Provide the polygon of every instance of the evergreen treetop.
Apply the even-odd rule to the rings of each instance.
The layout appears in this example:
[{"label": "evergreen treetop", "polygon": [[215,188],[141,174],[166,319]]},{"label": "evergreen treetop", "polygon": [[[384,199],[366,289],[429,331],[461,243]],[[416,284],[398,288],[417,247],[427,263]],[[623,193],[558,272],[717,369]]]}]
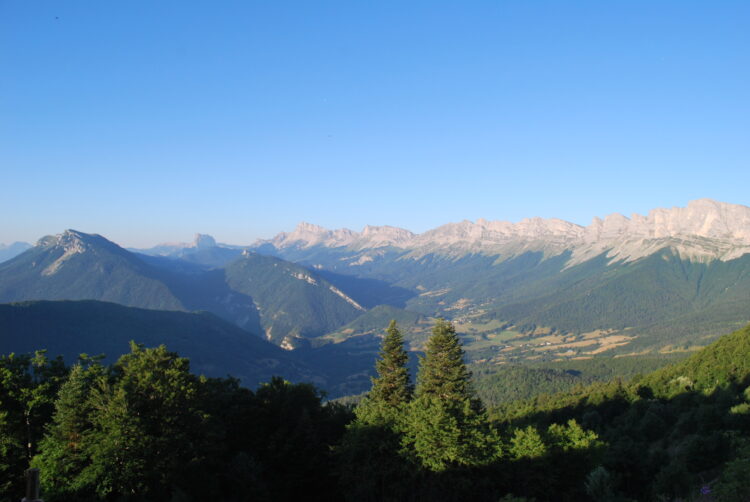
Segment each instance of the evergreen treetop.
[{"label": "evergreen treetop", "polygon": [[403,337],[397,327],[395,320],[392,320],[387,329],[376,364],[377,377],[372,378],[372,387],[369,393],[357,406],[356,413],[358,420],[363,424],[381,424],[388,423],[392,424],[400,418],[400,409],[411,400],[413,391],[407,366],[408,355],[404,347]]},{"label": "evergreen treetop", "polygon": [[407,365],[408,361],[408,355],[404,347],[403,337],[398,328],[395,320],[391,320],[381,346],[379,358],[376,362],[376,369],[378,376],[372,379],[372,388],[369,394],[370,399],[391,406],[396,406],[406,403],[411,399],[412,389]]},{"label": "evergreen treetop", "polygon": [[475,398],[470,382],[471,376],[463,359],[464,353],[454,327],[451,323],[443,319],[438,319],[432,331],[432,335],[426,344],[425,357],[421,359],[416,390],[416,397],[433,396],[445,401],[461,401]]}]

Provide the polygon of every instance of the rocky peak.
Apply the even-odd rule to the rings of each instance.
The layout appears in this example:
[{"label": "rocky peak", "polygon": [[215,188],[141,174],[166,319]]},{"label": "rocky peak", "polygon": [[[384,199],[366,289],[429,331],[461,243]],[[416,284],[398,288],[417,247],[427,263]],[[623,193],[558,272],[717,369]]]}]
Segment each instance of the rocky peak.
[{"label": "rocky peak", "polygon": [[376,226],[366,225],[359,235],[360,244],[371,247],[394,246],[401,246],[412,240],[416,235],[406,229],[390,226]]},{"label": "rocky peak", "polygon": [[729,260],[750,252],[750,207],[719,202],[707,198],[689,202],[686,208],[653,209],[646,215],[633,214],[630,219],[617,213],[608,216],[603,220],[597,218],[585,229],[583,242],[574,247],[571,265],[580,263],[606,251],[612,260],[631,261],[651,254],[668,246],[686,259],[705,261],[716,259]]},{"label": "rocky peak", "polygon": [[292,233],[281,233],[268,242],[279,248],[295,246],[304,247],[311,247],[317,245],[323,245],[327,247],[333,247],[346,246],[352,243],[356,237],[357,234],[348,229],[328,230],[323,227],[305,222],[300,222]]},{"label": "rocky peak", "polygon": [[194,238],[192,247],[199,249],[205,249],[212,248],[218,246],[215,240],[211,235],[197,233]]},{"label": "rocky peak", "polygon": [[653,239],[701,237],[715,239],[733,240],[750,244],[750,208],[745,206],[723,203],[707,199],[700,199],[689,203],[685,208],[676,207],[669,209],[662,208],[651,210],[647,216],[633,214],[630,219],[617,213],[608,216],[603,220],[595,218],[585,230],[585,242],[609,241],[624,238],[638,238]]},{"label": "rocky peak", "polygon": [[483,249],[488,251],[503,248],[513,241],[520,244],[544,240],[554,243],[565,242],[579,238],[583,232],[582,227],[559,219],[527,218],[515,223],[504,221],[490,221],[480,218],[476,223],[466,220],[462,222],[447,224],[422,234],[415,239],[419,246],[455,246],[460,245],[471,246],[476,249]]},{"label": "rocky peak", "polygon": [[83,252],[86,248],[90,236],[75,230],[69,229],[60,234],[47,236],[42,238],[37,242],[37,246],[50,248],[53,247],[59,247],[68,253],[68,251]]},{"label": "rocky peak", "polygon": [[306,223],[299,224],[294,232],[280,234],[269,242],[278,248],[293,246],[310,247],[317,245],[329,247],[351,247],[358,250],[372,249],[385,246],[395,246],[409,251],[412,257],[434,252],[456,255],[468,253],[480,253],[512,256],[529,251],[540,251],[549,256],[569,250],[573,253],[572,265],[606,252],[614,259],[634,260],[667,246],[673,247],[683,256],[702,260],[734,258],[750,251],[750,207],[719,202],[708,199],[700,199],[689,203],[686,208],[654,209],[645,216],[634,214],[629,218],[617,212],[602,218],[593,218],[592,223],[585,227],[555,218],[527,218],[518,222],[478,220],[446,224],[418,235],[400,228],[385,226],[366,226],[360,234],[344,229],[331,231],[319,226]]},{"label": "rocky peak", "polygon": [[41,247],[51,252],[55,260],[41,271],[41,275],[46,276],[54,275],[66,261],[77,255],[83,254],[95,247],[98,241],[100,241],[114,245],[102,237],[97,235],[90,235],[75,230],[69,229],[58,235],[44,237],[38,241],[37,247]]}]

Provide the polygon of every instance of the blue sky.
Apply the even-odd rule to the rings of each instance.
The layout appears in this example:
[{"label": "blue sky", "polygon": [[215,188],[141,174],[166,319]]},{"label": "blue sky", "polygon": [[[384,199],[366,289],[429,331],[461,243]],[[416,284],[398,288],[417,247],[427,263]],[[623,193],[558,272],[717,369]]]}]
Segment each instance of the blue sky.
[{"label": "blue sky", "polygon": [[702,196],[750,206],[750,1],[490,1],[483,2],[399,1],[118,1],[0,0],[0,242],[27,241],[68,228],[100,233],[128,247],[189,240],[195,232],[211,233],[220,241],[242,244],[292,228],[300,221],[358,230],[366,224],[389,224],[420,232],[447,222],[481,218],[516,221],[527,216],[558,217],[581,224],[613,212],[644,213],[655,207],[681,206]]}]

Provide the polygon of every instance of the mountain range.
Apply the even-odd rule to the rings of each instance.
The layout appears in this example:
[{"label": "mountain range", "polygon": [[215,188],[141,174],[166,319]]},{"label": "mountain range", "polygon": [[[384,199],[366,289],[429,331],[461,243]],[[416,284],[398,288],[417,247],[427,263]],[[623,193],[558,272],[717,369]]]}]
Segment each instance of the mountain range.
[{"label": "mountain range", "polygon": [[654,209],[645,216],[634,214],[629,218],[617,213],[602,218],[594,218],[591,224],[585,227],[558,219],[528,218],[516,223],[480,219],[475,222],[467,221],[447,224],[418,235],[400,228],[386,226],[376,227],[368,226],[360,233],[346,229],[330,230],[303,222],[292,233],[281,233],[272,239],[255,242],[253,248],[261,248],[267,245],[277,249],[345,248],[362,253],[359,260],[349,261],[350,266],[363,265],[378,255],[366,253],[390,247],[406,251],[408,257],[417,258],[432,254],[459,256],[467,254],[481,254],[511,258],[527,252],[542,252],[551,257],[570,251],[569,266],[579,264],[604,253],[613,261],[633,261],[647,256],[662,248],[669,247],[675,249],[681,257],[695,261],[730,260],[750,252],[750,208],[706,199],[689,202],[686,208]]},{"label": "mountain range", "polygon": [[[532,218],[515,223],[482,220],[448,224],[418,235],[391,227],[369,227],[360,233],[345,230],[328,230],[304,223],[295,230],[252,245],[255,251],[273,255],[317,269],[354,277],[381,280],[411,294],[399,307],[429,316],[446,316],[468,331],[486,326],[484,344],[524,357],[588,357],[603,352],[624,354],[649,350],[682,350],[745,324],[750,317],[750,208],[704,199],[690,202],[686,208],[656,209],[645,216],[613,214],[584,227],[557,219]],[[542,343],[545,350],[521,350],[502,341],[511,338],[526,346]]]},{"label": "mountain range", "polygon": [[360,232],[327,229],[303,222],[294,230],[243,248],[217,243],[211,236],[198,234],[192,243],[165,244],[146,250],[126,250],[102,237],[73,230],[40,239],[35,246],[0,264],[0,303],[40,300],[99,300],[136,308],[180,312],[208,311],[240,328],[247,336],[257,336],[335,371],[326,377],[327,385],[339,394],[367,387],[382,330],[390,317],[400,320],[411,350],[420,351],[436,316],[452,320],[462,336],[469,361],[488,367],[510,363],[556,364],[602,357],[688,352],[750,321],[750,208],[704,199],[691,202],[686,208],[656,209],[645,216],[612,214],[585,227],[557,219],[530,218],[516,223],[483,220],[451,223],[420,234],[389,226],[367,226]]},{"label": "mountain range", "polygon": [[235,246],[217,243],[212,236],[204,234],[196,234],[192,243],[164,243],[148,249],[139,249],[131,248],[127,250],[137,253],[150,256],[164,257],[183,260],[193,263],[214,267],[221,267],[238,256],[244,248],[240,246]]},{"label": "mountain range", "polygon": [[293,346],[292,339],[318,336],[352,320],[365,309],[344,293],[314,272],[276,258],[245,251],[222,270],[182,259],[141,255],[127,251],[101,236],[68,230],[59,235],[43,237],[33,248],[0,265],[0,302],[14,302],[30,300],[97,300],[117,303],[127,306],[161,310],[188,311],[204,310],[209,311],[250,331],[282,345]]}]

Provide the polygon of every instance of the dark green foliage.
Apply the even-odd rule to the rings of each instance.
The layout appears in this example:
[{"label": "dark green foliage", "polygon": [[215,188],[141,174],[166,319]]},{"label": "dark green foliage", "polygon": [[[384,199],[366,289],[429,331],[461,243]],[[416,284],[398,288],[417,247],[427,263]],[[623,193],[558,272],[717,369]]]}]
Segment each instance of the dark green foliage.
[{"label": "dark green foliage", "polygon": [[[370,420],[364,404],[355,417],[343,404],[322,404],[322,394],[310,384],[292,384],[276,377],[255,392],[242,388],[236,378],[212,379],[191,375],[187,361],[163,348],[147,349],[137,346],[110,367],[86,357],[67,374],[63,365],[41,355],[0,358],[0,477],[11,501],[21,491],[20,476],[29,459],[42,470],[45,500],[85,502],[100,500],[231,500],[482,501],[515,500],[560,501],[708,500],[708,496],[732,502],[747,499],[748,443],[750,432],[750,325],[683,361],[630,381],[615,380],[502,406],[492,424],[473,393],[453,326],[441,320],[437,323],[422,363],[418,389],[410,401],[379,389],[372,401],[387,420]],[[403,367],[405,353],[393,325],[380,362],[392,359],[398,364],[378,366],[381,376]]]},{"label": "dark green foliage", "polygon": [[737,438],[746,438],[750,430],[750,421],[745,413],[746,391],[750,382],[750,326],[722,338],[714,344],[683,361],[627,383],[615,381],[552,396],[541,396],[530,402],[505,405],[500,415],[509,423],[524,427],[533,424],[539,427],[573,418],[594,429],[605,444],[599,459],[600,464],[609,475],[591,473],[589,490],[607,491],[613,499],[655,500],[661,497],[667,500],[696,498],[700,489],[726,489],[728,495],[738,488],[735,481],[744,467],[742,448],[732,446]]},{"label": "dark green foliage", "polygon": [[474,398],[471,382],[471,374],[468,370],[464,361],[464,354],[460,341],[452,324],[442,319],[438,319],[425,348],[425,357],[421,360],[415,393],[416,397],[430,396],[435,397],[442,401],[450,401],[461,402],[465,400]]},{"label": "dark green foliage", "polygon": [[61,387],[55,403],[55,411],[52,422],[48,425],[46,434],[40,445],[40,453],[34,460],[33,465],[39,468],[43,484],[52,488],[53,491],[72,500],[83,494],[92,495],[94,490],[82,488],[78,476],[89,464],[88,454],[86,450],[87,440],[84,436],[93,426],[92,419],[96,410],[89,396],[97,382],[105,377],[105,369],[96,359],[84,358],[72,367],[67,380]]},{"label": "dark green foliage", "polygon": [[14,489],[18,494],[23,482],[23,474],[33,456],[37,453],[44,428],[52,416],[55,397],[64,380],[67,371],[61,359],[48,360],[44,352],[37,352],[33,355],[16,355],[0,356],[0,501],[13,500],[12,494]]},{"label": "dark green foliage", "polygon": [[221,377],[230,374],[241,379],[245,385],[254,386],[276,374],[283,373],[290,379],[297,380],[320,375],[291,354],[207,312],[191,313],[158,311],[124,307],[116,304],[91,301],[76,301],[52,302],[43,301],[0,305],[0,353],[26,353],[42,347],[52,354],[62,354],[69,363],[74,363],[80,353],[107,354],[112,362],[128,350],[130,339],[149,346],[164,344],[190,358],[192,370],[211,376]]},{"label": "dark green foliage", "polygon": [[413,452],[414,460],[426,469],[437,472],[444,471],[452,467],[469,467],[486,465],[499,455],[499,439],[489,425],[486,415],[471,399],[453,400],[442,399],[436,395],[424,394],[414,399],[409,408],[404,428],[402,443],[408,451]]},{"label": "dark green foliage", "polygon": [[421,359],[414,399],[408,409],[405,419],[403,445],[413,453],[415,461],[428,470],[440,472],[452,467],[468,467],[485,465],[498,455],[498,441],[490,427],[480,401],[475,398],[471,384],[471,375],[463,360],[464,354],[453,325],[442,319],[437,319],[432,334],[426,345],[425,356]]},{"label": "dark green foliage", "polygon": [[383,424],[368,424],[362,421],[355,421],[348,428],[337,450],[338,466],[337,470],[338,480],[348,500],[357,501],[391,501],[408,500],[413,486],[414,469],[412,465],[400,455],[400,435],[394,429]]},{"label": "dark green foliage", "polygon": [[[340,440],[345,424],[352,419],[351,412],[339,404],[322,405],[322,395],[310,384],[292,384],[276,377],[253,393],[239,386],[236,379],[208,379],[191,375],[187,360],[163,348],[146,349],[133,344],[131,353],[124,355],[109,369],[88,358],[72,368],[70,376],[60,390],[53,417],[33,465],[41,469],[45,501],[130,500],[134,501],[171,500],[289,501],[296,500],[335,500],[339,499],[331,455],[331,446]],[[16,475],[15,486],[7,485],[17,493],[22,491]],[[16,469],[22,473],[25,462],[17,462]]]},{"label": "dark green foliage", "polygon": [[642,380],[642,385],[650,386],[657,395],[668,397],[687,390],[704,391],[711,391],[712,389],[742,382],[750,373],[750,326],[723,337],[707,348],[699,352],[682,362],[655,372]]},{"label": "dark green foliage", "polygon": [[[165,498],[180,482],[181,473],[202,462],[208,443],[205,433],[205,418],[199,409],[197,377],[189,373],[188,361],[162,348],[144,349],[134,344],[131,353],[121,357],[112,369],[112,375],[96,375],[92,382],[81,370],[76,370],[58,401],[57,413],[44,444],[49,448],[39,457],[38,464],[45,472],[46,485],[50,495],[60,500],[73,496],[92,495],[104,498],[112,494],[128,494],[139,499]],[[71,408],[71,399],[85,397],[79,405],[90,413],[84,415]]]},{"label": "dark green foliage", "polygon": [[500,368],[488,374],[476,376],[474,383],[477,393],[486,405],[492,407],[506,403],[526,399],[539,394],[560,392],[572,388],[583,380],[579,376],[563,370],[540,368],[530,368],[520,365],[513,365]]},{"label": "dark green foliage", "polygon": [[335,494],[336,482],[332,475],[333,467],[329,446],[338,441],[345,425],[353,418],[347,409],[333,403],[326,406],[321,405],[321,393],[310,384],[291,384],[277,377],[257,389],[253,434],[254,438],[250,449],[264,469],[263,481],[273,500],[324,499],[326,493]]},{"label": "dark green foliage", "polygon": [[347,431],[337,449],[339,481],[350,500],[400,500],[407,496],[409,481],[413,474],[412,466],[400,455],[402,431],[405,426],[405,413],[412,396],[413,389],[407,368],[408,358],[403,339],[395,320],[391,320],[382,342],[379,359],[375,362],[377,377],[373,378],[371,390],[356,406],[356,420],[347,427]]},{"label": "dark green foliage", "polygon": [[488,407],[497,407],[506,403],[527,399],[545,394],[552,394],[570,390],[578,386],[588,385],[595,382],[605,382],[617,377],[630,378],[662,367],[686,355],[679,354],[668,356],[633,356],[616,358],[600,357],[590,359],[540,363],[497,365],[473,365],[473,385],[482,401]]},{"label": "dark green foliage", "polygon": [[390,325],[377,366],[379,377],[374,379],[371,393],[356,407],[357,420],[350,425],[338,449],[340,481],[349,500],[458,500],[472,492],[494,491],[481,483],[471,489],[472,475],[467,476],[454,470],[485,468],[499,456],[499,441],[478,402],[473,398],[469,384],[470,376],[463,361],[463,354],[453,326],[440,319],[436,325],[420,370],[420,388],[412,401],[406,368],[407,355],[403,348],[403,340],[393,321]]},{"label": "dark green foliage", "polygon": [[407,366],[408,360],[408,355],[404,347],[403,337],[397,327],[396,321],[392,320],[387,329],[386,335],[383,340],[380,356],[375,365],[378,376],[372,380],[372,388],[368,395],[369,401],[378,402],[394,408],[404,405],[411,399],[412,387]]},{"label": "dark green foliage", "polygon": [[750,438],[746,437],[733,437],[736,453],[733,459],[726,463],[716,484],[714,492],[717,499],[723,502],[745,502],[750,499],[750,483],[747,482],[750,477]]}]

